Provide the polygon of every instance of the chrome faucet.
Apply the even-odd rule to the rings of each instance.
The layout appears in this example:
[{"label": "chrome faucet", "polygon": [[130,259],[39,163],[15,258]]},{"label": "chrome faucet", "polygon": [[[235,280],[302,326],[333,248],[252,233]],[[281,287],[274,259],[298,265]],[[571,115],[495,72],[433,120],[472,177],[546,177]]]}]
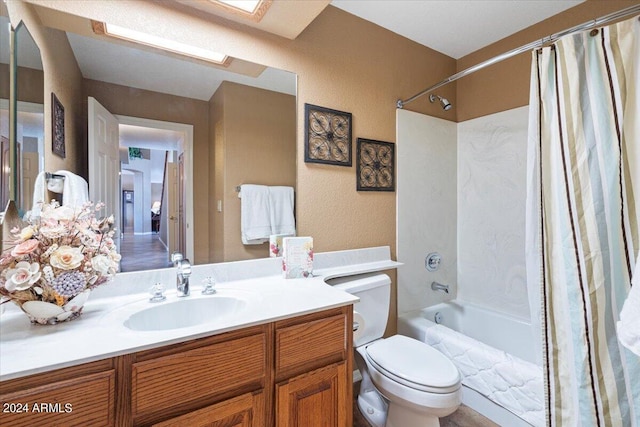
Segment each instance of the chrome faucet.
[{"label": "chrome faucet", "polygon": [[171,257],[172,262],[177,269],[177,274],[176,283],[177,293],[178,297],[185,297],[190,295],[189,284],[189,280],[191,273],[191,265],[188,259],[184,259],[182,254],[178,252],[174,252]]},{"label": "chrome faucet", "polygon": [[431,285],[431,289],[435,291],[442,291],[448,294],[449,292],[449,287],[448,285],[444,285],[440,283],[433,281]]}]

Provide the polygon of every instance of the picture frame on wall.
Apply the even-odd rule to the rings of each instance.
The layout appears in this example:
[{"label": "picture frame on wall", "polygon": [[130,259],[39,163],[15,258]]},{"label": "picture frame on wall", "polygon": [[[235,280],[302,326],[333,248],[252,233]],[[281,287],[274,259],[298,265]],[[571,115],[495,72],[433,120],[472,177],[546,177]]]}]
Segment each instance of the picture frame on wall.
[{"label": "picture frame on wall", "polygon": [[357,191],[395,191],[395,144],[388,142],[373,140],[362,138],[357,138],[357,150],[356,173]]},{"label": "picture frame on wall", "polygon": [[56,95],[52,91],[52,149],[53,153],[63,158],[66,156],[65,143],[65,126],[64,107],[58,99]]},{"label": "picture frame on wall", "polygon": [[350,113],[305,103],[305,162],[314,163],[320,163],[343,166],[352,166],[352,114]]}]

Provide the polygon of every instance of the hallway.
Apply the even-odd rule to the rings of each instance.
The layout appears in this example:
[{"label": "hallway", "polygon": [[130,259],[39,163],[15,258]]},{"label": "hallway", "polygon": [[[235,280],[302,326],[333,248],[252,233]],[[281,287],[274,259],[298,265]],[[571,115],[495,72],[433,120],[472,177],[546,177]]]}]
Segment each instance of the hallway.
[{"label": "hallway", "polygon": [[121,239],[120,252],[122,257],[120,265],[121,272],[128,272],[171,267],[169,260],[168,250],[159,239],[159,235],[155,233],[141,235],[137,235],[130,233],[125,233]]}]

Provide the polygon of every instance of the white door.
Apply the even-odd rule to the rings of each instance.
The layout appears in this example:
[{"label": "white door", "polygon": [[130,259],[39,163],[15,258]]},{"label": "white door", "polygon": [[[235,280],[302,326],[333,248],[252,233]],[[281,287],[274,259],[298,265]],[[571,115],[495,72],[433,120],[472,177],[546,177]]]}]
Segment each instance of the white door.
[{"label": "white door", "polygon": [[94,98],[88,97],[88,155],[89,177],[89,198],[94,202],[103,202],[106,206],[105,215],[114,215],[116,231],[114,239],[119,251],[121,230],[120,221],[120,169],[118,120]]},{"label": "white door", "polygon": [[177,189],[178,209],[178,216],[179,250],[181,253],[185,254],[185,258],[188,257],[186,250],[186,229],[187,223],[185,220],[184,210],[185,202],[185,194],[184,171],[185,154],[184,152],[179,154],[178,159],[178,185]]},{"label": "white door", "polygon": [[[169,256],[173,253],[180,250],[179,241],[180,232],[179,227],[179,193],[178,186],[179,184],[178,169],[175,163],[166,163],[167,171],[166,172],[167,182],[167,204],[166,208],[168,222],[167,223],[168,228],[167,233]],[[184,258],[186,255],[182,251]]]},{"label": "white door", "polygon": [[32,209],[32,204],[33,200],[32,196],[34,192],[35,184],[39,171],[38,160],[39,152],[23,152],[21,157],[22,163],[21,165],[22,169],[21,181],[22,201],[22,208],[26,211]]}]

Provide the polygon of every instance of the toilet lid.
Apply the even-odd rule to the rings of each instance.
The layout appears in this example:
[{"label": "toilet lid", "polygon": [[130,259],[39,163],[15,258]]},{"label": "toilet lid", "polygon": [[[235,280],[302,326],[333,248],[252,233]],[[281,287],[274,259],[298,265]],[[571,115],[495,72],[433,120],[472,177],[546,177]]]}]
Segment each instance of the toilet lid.
[{"label": "toilet lid", "polygon": [[370,361],[382,374],[411,388],[436,393],[449,393],[457,390],[460,386],[460,375],[454,364],[443,354],[426,344],[406,336],[396,335],[388,338],[379,340],[366,347],[367,356]]}]

